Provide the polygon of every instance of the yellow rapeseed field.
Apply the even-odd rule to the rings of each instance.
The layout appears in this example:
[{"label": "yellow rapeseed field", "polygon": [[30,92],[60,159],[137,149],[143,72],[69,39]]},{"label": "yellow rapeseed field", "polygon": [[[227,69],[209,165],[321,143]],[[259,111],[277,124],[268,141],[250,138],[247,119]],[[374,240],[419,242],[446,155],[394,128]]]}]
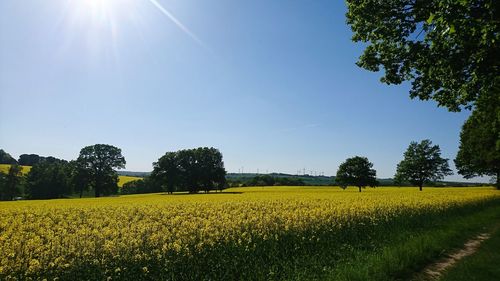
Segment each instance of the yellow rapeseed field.
[{"label": "yellow rapeseed field", "polygon": [[119,178],[118,185],[120,187],[122,187],[125,183],[139,180],[143,179],[141,177],[127,176],[119,175],[118,180]]},{"label": "yellow rapeseed field", "polygon": [[[195,195],[183,194],[166,195],[162,194],[134,195],[104,198],[4,202],[0,203],[0,280],[42,279],[109,279],[186,279],[206,277],[213,271],[215,279],[224,278],[219,267],[242,266],[242,273],[246,264],[277,264],[277,256],[293,257],[299,253],[313,255],[326,248],[341,249],[346,245],[355,245],[357,239],[376,239],[378,233],[404,227],[439,216],[449,211],[500,199],[500,192],[489,188],[426,188],[421,193],[415,188],[387,188],[367,189],[360,194],[355,188],[344,190],[331,187],[256,187],[229,189],[222,193],[200,194]],[[273,279],[274,270],[279,270],[279,264],[267,270],[265,278]],[[233,272],[227,278],[245,277]]]},{"label": "yellow rapeseed field", "polygon": [[[0,164],[0,173],[2,173],[7,174],[9,171],[11,165],[9,164]],[[21,166],[21,171],[24,175],[28,173],[31,169],[31,166]]]}]

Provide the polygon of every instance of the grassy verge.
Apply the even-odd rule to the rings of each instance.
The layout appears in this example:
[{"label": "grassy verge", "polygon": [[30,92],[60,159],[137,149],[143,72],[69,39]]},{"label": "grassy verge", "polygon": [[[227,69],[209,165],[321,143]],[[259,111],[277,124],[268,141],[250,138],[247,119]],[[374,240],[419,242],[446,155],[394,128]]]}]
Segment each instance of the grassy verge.
[{"label": "grassy verge", "polygon": [[[500,220],[500,205],[496,205],[477,212],[451,218],[431,227],[426,227],[416,231],[394,232],[387,240],[385,245],[373,251],[356,251],[352,258],[340,264],[333,270],[329,272],[326,279],[331,280],[410,280],[415,273],[422,269],[425,265],[439,257],[444,251],[455,248],[461,248],[470,237],[489,228]],[[500,238],[497,231],[496,240],[486,243],[484,247],[491,247],[491,253],[487,253],[470,262],[470,274],[475,272],[481,261],[488,260],[484,267],[491,269],[492,274],[498,274],[500,269],[493,269],[500,259]],[[449,280],[492,280],[491,278],[481,279],[455,279],[455,274]],[[492,255],[496,248],[496,263],[487,255]],[[457,275],[464,274],[458,271]]]},{"label": "grassy verge", "polygon": [[455,280],[456,281],[466,280],[468,281],[472,280],[481,281],[498,280],[500,277],[500,231],[498,230],[493,233],[491,238],[483,242],[478,251],[474,254],[465,258],[456,264],[450,270],[446,272],[440,280],[447,281]]}]

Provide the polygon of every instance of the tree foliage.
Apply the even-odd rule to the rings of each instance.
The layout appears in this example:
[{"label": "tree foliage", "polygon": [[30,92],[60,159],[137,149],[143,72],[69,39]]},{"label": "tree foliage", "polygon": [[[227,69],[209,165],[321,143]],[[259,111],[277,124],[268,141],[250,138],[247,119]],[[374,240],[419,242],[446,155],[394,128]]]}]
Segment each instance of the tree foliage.
[{"label": "tree foliage", "polygon": [[6,152],[2,149],[0,149],[0,164],[17,164],[17,162],[10,154]]},{"label": "tree foliage", "polygon": [[21,156],[20,154],[18,161],[19,165],[29,166],[33,166],[39,163],[44,160],[44,157],[40,156],[36,154],[22,154]]},{"label": "tree foliage", "polygon": [[195,193],[201,190],[208,191],[216,189],[220,190],[224,187],[226,182],[225,177],[226,173],[221,153],[216,148],[200,147],[201,148],[181,150],[174,152],[168,152],[153,164],[154,168],[151,177],[155,180],[162,183],[168,192],[181,191],[187,191]]},{"label": "tree foliage", "polygon": [[274,177],[270,175],[258,175],[254,177],[246,184],[249,186],[304,186],[305,184],[303,180],[299,178],[285,177]]},{"label": "tree foliage", "polygon": [[85,147],[81,149],[80,154],[77,160],[78,169],[85,170],[89,186],[94,189],[95,197],[117,193],[118,189],[118,175],[114,169],[121,168],[125,168],[126,161],[125,160],[121,153],[121,149],[111,145],[103,144],[97,144]]},{"label": "tree foliage", "polygon": [[371,71],[378,71],[382,68],[386,71],[380,81],[390,84],[399,84],[405,81],[411,81],[412,86],[410,92],[412,98],[418,97],[423,100],[433,99],[441,106],[447,107],[451,111],[458,111],[463,107],[470,108],[478,97],[490,91],[495,77],[500,73],[500,16],[499,12],[500,6],[495,0],[425,1],[408,0],[392,1],[368,0],[348,0],[347,22],[354,33],[352,40],[368,43],[357,65]]},{"label": "tree foliage", "polygon": [[228,186],[234,187],[251,186],[302,186],[306,185],[303,179],[296,177],[281,176],[274,174],[266,174],[262,175],[256,175],[252,177],[229,178],[227,181]]},{"label": "tree foliage", "polygon": [[90,189],[91,181],[91,172],[87,169],[85,164],[77,160],[73,160],[68,163],[68,179],[73,191],[78,193],[81,199],[84,192]]},{"label": "tree foliage", "polygon": [[45,199],[62,198],[71,195],[72,191],[69,175],[70,175],[70,167],[67,161],[58,159],[55,161],[41,161],[33,166],[27,176],[26,189],[26,195],[31,199]]},{"label": "tree foliage", "polygon": [[163,182],[164,189],[168,192],[171,193],[179,189],[183,189],[184,187],[182,183],[181,172],[181,168],[180,166],[178,152],[167,152],[164,156],[160,157],[157,162],[153,163],[154,168],[151,177],[159,182]]},{"label": "tree foliage", "polygon": [[128,182],[123,185],[120,189],[120,194],[135,194],[150,193],[154,193],[163,191],[161,184],[154,180],[153,178],[149,177],[145,177],[145,178]]},{"label": "tree foliage", "polygon": [[21,166],[12,163],[7,174],[0,173],[0,200],[14,200],[14,198],[22,194],[21,186],[23,178]]},{"label": "tree foliage", "polygon": [[471,178],[477,176],[492,176],[496,178],[496,186],[500,190],[500,77],[496,81],[496,85],[491,93],[482,97],[478,102],[476,108],[468,119],[463,125],[460,137],[460,147],[455,162],[458,172],[466,178]]},{"label": "tree foliage", "polygon": [[376,179],[376,172],[373,168],[373,164],[365,157],[355,156],[356,157],[349,158],[339,166],[336,176],[335,182],[344,188],[350,185],[359,187],[359,192],[361,192],[361,188],[365,188],[366,186],[370,186],[374,187],[379,184]]},{"label": "tree foliage", "polygon": [[419,187],[421,192],[423,184],[430,181],[436,181],[444,178],[444,176],[453,174],[451,170],[449,169],[448,160],[441,157],[440,147],[437,145],[433,145],[430,140],[426,139],[419,143],[415,142],[411,142],[407,150],[404,154],[404,158],[398,165],[396,174],[394,178],[398,180],[398,182],[407,181]]}]

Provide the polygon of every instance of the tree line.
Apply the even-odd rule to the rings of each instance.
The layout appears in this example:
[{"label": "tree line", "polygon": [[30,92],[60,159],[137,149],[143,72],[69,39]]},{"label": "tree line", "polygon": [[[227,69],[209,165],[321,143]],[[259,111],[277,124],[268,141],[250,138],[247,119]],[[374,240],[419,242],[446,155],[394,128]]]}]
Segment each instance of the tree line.
[{"label": "tree line", "polygon": [[[21,167],[7,154],[2,150],[2,161],[12,163],[7,174],[0,174],[0,200],[12,200],[23,194],[30,199],[45,199],[66,197],[77,193],[81,198],[84,192],[93,191],[95,196],[118,194],[118,175],[115,169],[125,167],[125,160],[120,149],[110,145],[96,144],[96,145],[84,147],[76,160],[68,161],[51,157],[38,157],[31,154],[27,159],[31,159],[33,165],[26,177],[22,176]],[[215,148],[200,147],[195,149],[190,149],[168,152],[153,163],[153,171],[151,175],[139,180],[126,183],[121,189],[121,194],[149,193],[165,191],[169,193],[184,191],[195,193],[201,191],[222,190],[230,186],[300,186],[305,184],[301,179],[282,177],[274,177],[270,175],[258,175],[243,182],[226,180],[226,173],[221,153]],[[447,159],[442,158],[440,148],[429,140],[418,142],[411,142],[404,154],[403,159],[397,166],[394,182],[399,185],[415,185],[422,191],[424,184],[432,183],[452,174]],[[368,186],[376,187],[378,183],[373,165],[366,157],[357,156],[347,159],[339,166],[334,182],[344,189],[348,186],[356,186],[360,191]],[[463,154],[458,156],[456,161],[463,161]]]},{"label": "tree line", "polygon": [[[81,197],[90,191],[97,197],[118,194],[119,190],[117,169],[125,168],[126,161],[118,147],[105,144],[96,144],[82,148],[76,160],[68,161],[51,157],[44,157],[33,154],[23,154],[18,161],[1,149],[0,156],[1,163],[11,165],[7,173],[0,173],[0,200],[13,200],[21,196],[28,199],[42,199],[63,198],[77,195]],[[201,191],[221,190],[227,187],[225,179],[226,173],[221,153],[215,148],[200,147],[195,149],[189,149],[172,152],[168,152],[157,161],[153,163],[154,169],[151,175],[143,179],[125,184],[121,193],[126,194],[134,193],[187,191],[194,193]],[[31,164],[31,170],[23,177],[22,168],[20,164]]]},{"label": "tree line", "polygon": [[[34,154],[22,154],[17,161],[4,151],[0,150],[0,159],[4,160],[6,164],[11,164],[7,174],[0,175],[0,196],[2,200],[12,200],[22,196],[27,199],[44,199],[63,198],[72,196],[76,193],[82,196],[84,192],[93,191],[95,196],[109,195],[117,193],[118,189],[118,176],[114,168],[123,168],[126,163],[120,149],[110,145],[100,144],[84,147],[76,160],[69,161],[49,156],[45,157]],[[24,177],[20,165],[32,167]]]},{"label": "tree line", "polygon": [[[418,187],[422,192],[424,184],[431,183],[444,178],[445,176],[453,174],[449,167],[448,160],[441,157],[440,146],[431,144],[433,143],[427,139],[420,142],[411,142],[404,154],[403,159],[397,166],[397,170],[394,178],[394,182],[399,185],[410,184]],[[344,189],[348,186],[357,186],[360,193],[366,186],[375,187],[379,184],[376,178],[376,171],[373,167],[373,164],[365,157],[356,156],[349,158],[339,166],[335,181],[339,185]]]},{"label": "tree line", "polygon": [[[119,148],[104,143],[83,147],[77,159],[70,161],[54,158],[29,155],[33,165],[27,175],[23,178],[20,165],[12,161],[12,157],[3,151],[2,161],[12,163],[7,174],[0,173],[0,200],[12,200],[22,195],[29,199],[41,199],[60,198],[77,195],[81,197],[84,193],[93,192],[95,197],[118,194],[118,175],[115,169],[124,168],[126,162]],[[222,154],[216,148],[200,147],[200,148],[180,150],[166,153],[153,163],[153,172],[145,178],[124,184],[120,191],[121,194],[149,193],[164,191],[170,193],[184,191],[191,193],[208,192],[213,190],[220,191],[230,186],[301,186],[306,184],[299,178],[277,177],[269,175],[257,175],[243,182],[237,181],[227,181]],[[432,183],[452,174],[447,159],[442,158],[440,147],[429,140],[418,142],[412,142],[404,153],[402,161],[398,164],[394,180],[398,185],[415,185],[422,191],[424,184]],[[357,156],[347,159],[339,166],[334,182],[344,189],[348,186],[356,186],[360,191],[368,186],[376,187],[378,183],[373,165],[366,157]]]},{"label": "tree line", "polygon": [[277,176],[267,175],[256,175],[252,177],[248,178],[230,179],[227,180],[228,186],[233,187],[261,186],[305,186],[306,184],[301,178],[289,177]]},{"label": "tree line", "polygon": [[35,154],[21,154],[17,160],[10,155],[10,154],[6,152],[2,149],[0,149],[0,164],[17,164],[23,166],[33,166],[41,162],[47,161],[52,162],[57,160],[57,158],[50,156],[46,157]]}]

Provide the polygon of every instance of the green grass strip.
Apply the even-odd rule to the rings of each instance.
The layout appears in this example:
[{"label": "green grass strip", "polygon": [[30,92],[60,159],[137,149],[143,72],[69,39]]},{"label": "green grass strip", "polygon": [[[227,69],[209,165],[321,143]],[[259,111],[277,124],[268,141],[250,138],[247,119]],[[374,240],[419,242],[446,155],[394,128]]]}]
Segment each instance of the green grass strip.
[{"label": "green grass strip", "polygon": [[458,262],[449,270],[444,274],[440,280],[445,281],[458,281],[465,280],[469,281],[473,280],[480,281],[500,280],[500,230],[496,229],[492,234],[491,238],[483,242],[477,252],[470,256],[466,257]]},{"label": "green grass strip", "polygon": [[[417,231],[408,231],[390,234],[386,246],[374,251],[357,251],[351,259],[341,264],[327,275],[327,280],[410,280],[415,273],[419,271],[426,265],[435,260],[445,251],[456,248],[461,248],[466,241],[474,235],[489,229],[500,220],[500,206],[496,205],[468,215],[455,217],[432,229]],[[497,240],[488,243],[497,243],[492,245],[491,251],[496,251],[496,263],[489,259],[489,267],[499,264],[500,256],[500,238],[497,231]],[[483,260],[482,255],[479,262],[471,261],[471,273],[477,270],[472,266],[478,266]],[[491,278],[481,279],[455,279],[455,274],[449,280],[492,280]],[[494,274],[498,277],[499,269],[495,268]]]}]

